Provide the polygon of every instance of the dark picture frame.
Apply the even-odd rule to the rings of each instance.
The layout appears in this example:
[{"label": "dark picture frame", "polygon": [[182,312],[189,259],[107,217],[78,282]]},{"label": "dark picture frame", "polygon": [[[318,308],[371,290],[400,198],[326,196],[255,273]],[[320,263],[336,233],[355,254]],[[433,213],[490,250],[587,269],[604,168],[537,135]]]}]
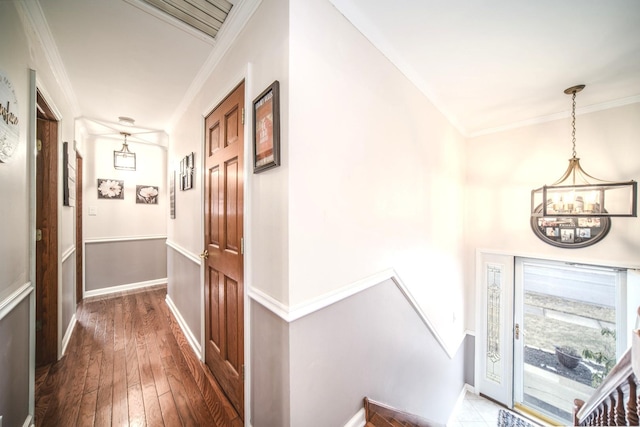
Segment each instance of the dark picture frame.
[{"label": "dark picture frame", "polygon": [[97,195],[98,199],[124,200],[124,180],[110,179],[97,179],[97,188],[98,192]]},{"label": "dark picture frame", "polygon": [[259,95],[253,102],[253,153],[254,173],[259,173],[280,165],[280,121],[279,98],[279,82],[276,80]]},{"label": "dark picture frame", "polygon": [[532,215],[530,223],[531,227],[535,235],[547,244],[562,248],[581,248],[593,245],[603,239],[609,232],[611,225],[610,219],[606,217],[542,217],[542,208],[540,205],[536,210],[537,215]]},{"label": "dark picture frame", "polygon": [[63,145],[63,177],[62,181],[63,187],[63,206],[71,206],[70,199],[70,193],[69,170],[68,142],[64,140]]},{"label": "dark picture frame", "polygon": [[136,185],[136,204],[158,204],[159,187],[150,185]]},{"label": "dark picture frame", "polygon": [[188,190],[193,188],[193,177],[195,165],[194,162],[194,154],[193,152],[181,159],[180,166],[180,190],[183,191]]}]

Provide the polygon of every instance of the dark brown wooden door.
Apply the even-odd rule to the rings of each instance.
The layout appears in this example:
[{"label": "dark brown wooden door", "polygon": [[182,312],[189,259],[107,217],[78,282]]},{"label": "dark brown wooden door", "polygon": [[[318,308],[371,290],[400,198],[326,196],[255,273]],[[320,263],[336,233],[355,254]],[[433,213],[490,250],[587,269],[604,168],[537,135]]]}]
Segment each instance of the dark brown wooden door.
[{"label": "dark brown wooden door", "polygon": [[244,82],[205,118],[205,248],[208,253],[205,264],[205,361],[242,419],[244,411],[244,308],[243,251],[243,196],[244,134],[243,130]]},{"label": "dark brown wooden door", "polygon": [[81,302],[83,297],[83,224],[82,220],[83,208],[83,160],[81,156],[76,153],[76,203],[75,207],[76,221],[76,303]]},{"label": "dark brown wooden door", "polygon": [[57,211],[58,205],[57,190],[58,152],[57,148],[58,140],[58,123],[43,98],[38,94],[38,110],[37,129],[38,151],[36,165],[36,227],[38,231],[36,246],[36,365],[43,365],[57,360],[58,272],[58,244]]}]

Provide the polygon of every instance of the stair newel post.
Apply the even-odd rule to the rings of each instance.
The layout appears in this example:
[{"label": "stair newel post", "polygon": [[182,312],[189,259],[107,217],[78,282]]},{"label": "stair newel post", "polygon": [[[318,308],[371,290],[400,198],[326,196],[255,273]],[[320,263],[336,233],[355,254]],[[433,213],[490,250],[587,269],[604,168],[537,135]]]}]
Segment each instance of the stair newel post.
[{"label": "stair newel post", "polygon": [[579,399],[574,399],[573,418],[573,424],[574,426],[578,426],[580,425],[577,414],[585,403],[583,400]]}]

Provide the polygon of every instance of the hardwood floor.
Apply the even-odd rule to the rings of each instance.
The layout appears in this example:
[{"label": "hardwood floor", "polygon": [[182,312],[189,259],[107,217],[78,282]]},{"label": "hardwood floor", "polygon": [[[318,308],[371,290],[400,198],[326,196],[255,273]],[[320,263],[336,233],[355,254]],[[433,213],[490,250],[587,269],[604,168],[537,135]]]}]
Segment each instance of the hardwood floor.
[{"label": "hardwood floor", "polygon": [[227,400],[208,369],[195,355],[165,302],[166,290],[164,286],[136,292],[121,293],[113,296],[82,301],[78,307],[77,322],[64,357],[59,362],[36,368],[35,401],[35,426],[201,426],[236,427],[244,424]]}]

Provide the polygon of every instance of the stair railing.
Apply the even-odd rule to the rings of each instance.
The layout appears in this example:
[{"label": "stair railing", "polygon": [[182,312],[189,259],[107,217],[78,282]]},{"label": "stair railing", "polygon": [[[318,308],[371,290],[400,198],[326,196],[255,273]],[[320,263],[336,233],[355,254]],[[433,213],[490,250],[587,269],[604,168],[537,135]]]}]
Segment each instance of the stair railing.
[{"label": "stair railing", "polygon": [[638,395],[640,372],[640,330],[636,329],[632,334],[632,346],[628,349],[587,402],[578,399],[574,400],[574,426],[605,426],[620,425],[638,426],[640,417]]}]

